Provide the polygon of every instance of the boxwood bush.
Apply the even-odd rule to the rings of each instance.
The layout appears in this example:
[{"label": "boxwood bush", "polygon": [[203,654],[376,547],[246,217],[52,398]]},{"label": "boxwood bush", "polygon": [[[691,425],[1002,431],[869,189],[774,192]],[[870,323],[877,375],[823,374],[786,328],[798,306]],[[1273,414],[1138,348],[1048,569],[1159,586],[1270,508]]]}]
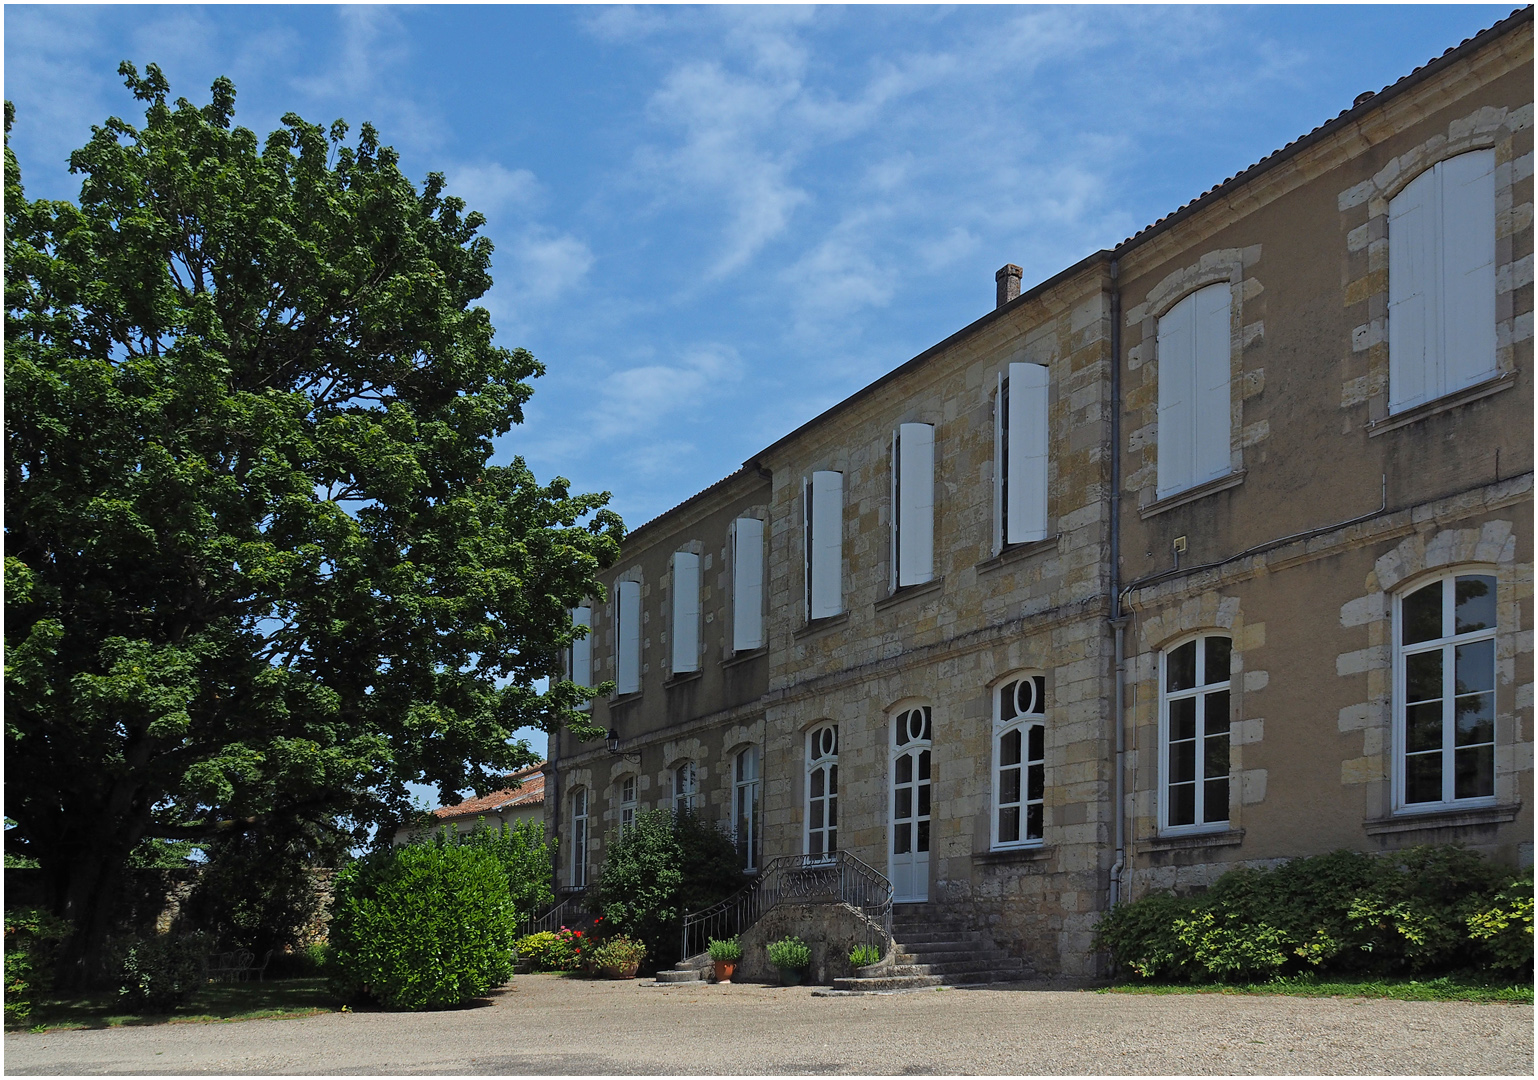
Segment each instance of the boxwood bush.
[{"label": "boxwood bush", "polygon": [[515,917],[505,869],[492,853],[479,847],[421,844],[376,851],[346,867],[335,880],[331,936],[334,989],[348,997],[366,996],[391,1009],[416,1010],[456,1006],[506,982],[512,975]]},{"label": "boxwood bush", "polygon": [[1101,919],[1096,936],[1122,973],[1147,979],[1199,981],[1254,981],[1306,971],[1345,975],[1422,975],[1482,967],[1517,974],[1532,969],[1532,874],[1519,875],[1458,846],[1417,847],[1393,855],[1375,856],[1346,851],[1291,860],[1270,870],[1241,868],[1227,872],[1203,893],[1186,896],[1159,894],[1118,906]]}]

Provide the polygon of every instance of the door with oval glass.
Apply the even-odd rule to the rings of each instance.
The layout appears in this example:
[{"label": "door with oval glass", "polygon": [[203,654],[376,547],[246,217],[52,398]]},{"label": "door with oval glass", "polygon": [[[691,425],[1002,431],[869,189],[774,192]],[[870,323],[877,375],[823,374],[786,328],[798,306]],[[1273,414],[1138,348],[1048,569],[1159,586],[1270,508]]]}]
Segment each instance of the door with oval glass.
[{"label": "door with oval glass", "polygon": [[890,876],[894,890],[893,902],[926,902],[928,897],[931,803],[931,709],[927,705],[898,712],[892,720],[892,778]]}]

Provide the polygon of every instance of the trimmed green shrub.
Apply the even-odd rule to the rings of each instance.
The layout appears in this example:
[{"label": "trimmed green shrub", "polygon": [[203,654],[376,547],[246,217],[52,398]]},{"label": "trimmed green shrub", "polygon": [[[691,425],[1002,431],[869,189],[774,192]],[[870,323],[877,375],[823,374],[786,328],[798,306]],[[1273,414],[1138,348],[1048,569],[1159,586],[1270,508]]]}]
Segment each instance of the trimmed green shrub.
[{"label": "trimmed green shrub", "polygon": [[767,945],[767,954],[771,964],[783,970],[802,970],[810,965],[811,957],[810,950],[806,943],[798,937],[788,937]]},{"label": "trimmed green shrub", "polygon": [[1530,878],[1514,881],[1510,872],[1459,846],[1416,847],[1387,857],[1345,852],[1292,860],[1270,871],[1243,867],[1224,874],[1205,892],[1191,896],[1154,895],[1116,908],[1103,917],[1097,930],[1098,944],[1110,950],[1117,968],[1147,979],[1255,981],[1307,971],[1344,974],[1419,975],[1483,966],[1515,971],[1532,966]]},{"label": "trimmed green shrub", "polygon": [[576,950],[581,940],[576,933],[563,927],[560,933],[548,931],[527,935],[517,941],[516,948],[519,957],[528,962],[534,971],[571,971],[577,968],[578,954]]},{"label": "trimmed green shrub", "polygon": [[515,920],[504,868],[490,852],[474,847],[422,844],[379,850],[347,866],[336,878],[330,935],[335,989],[347,996],[365,995],[389,1009],[415,1010],[450,1007],[482,995],[511,978]]},{"label": "trimmed green shrub", "polygon": [[4,934],[4,1015],[7,1026],[21,1025],[30,1017],[33,997],[36,991],[51,988],[54,963],[60,946],[71,934],[68,922],[39,909],[17,909],[5,911]]},{"label": "trimmed green shrub", "polygon": [[207,934],[196,932],[184,934],[163,934],[134,942],[128,947],[123,959],[119,997],[122,1004],[135,1012],[167,1013],[184,1004],[207,982],[206,960],[213,943]]},{"label": "trimmed green shrub", "polygon": [[429,836],[417,838],[413,843],[431,843],[438,847],[455,846],[484,850],[495,858],[506,874],[509,894],[517,923],[531,918],[548,909],[554,900],[550,874],[551,852],[542,821],[524,821],[512,827],[505,822],[495,829],[481,819],[470,833],[460,833],[454,826],[445,826]]},{"label": "trimmed green shrub", "polygon": [[738,938],[734,937],[725,940],[715,939],[709,939],[707,946],[710,958],[714,961],[734,962],[740,960],[742,956],[742,949]]}]

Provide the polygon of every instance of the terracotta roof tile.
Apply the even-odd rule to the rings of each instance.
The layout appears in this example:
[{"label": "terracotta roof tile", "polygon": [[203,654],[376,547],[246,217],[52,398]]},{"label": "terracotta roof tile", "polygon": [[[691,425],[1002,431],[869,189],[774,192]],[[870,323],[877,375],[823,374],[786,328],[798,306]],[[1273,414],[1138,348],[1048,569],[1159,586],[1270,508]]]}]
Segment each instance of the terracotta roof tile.
[{"label": "terracotta roof tile", "polygon": [[511,809],[541,805],[544,800],[545,775],[541,771],[545,763],[542,762],[510,775],[505,780],[520,782],[516,788],[511,786],[482,796],[469,798],[454,806],[440,807],[431,813],[440,820],[448,821]]}]

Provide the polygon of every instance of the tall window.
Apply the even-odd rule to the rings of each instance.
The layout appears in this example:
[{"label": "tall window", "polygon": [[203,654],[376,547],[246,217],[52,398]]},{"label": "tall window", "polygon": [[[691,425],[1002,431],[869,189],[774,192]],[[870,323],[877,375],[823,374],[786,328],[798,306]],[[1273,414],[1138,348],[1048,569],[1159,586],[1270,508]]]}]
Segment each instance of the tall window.
[{"label": "tall window", "polygon": [[736,757],[734,768],[733,831],[739,859],[745,870],[756,870],[760,860],[758,828],[760,790],[760,765],[758,747],[750,746],[741,751]]},{"label": "tall window", "polygon": [[700,556],[685,550],[673,553],[671,570],[672,588],[672,673],[696,672],[699,668]]},{"label": "tall window", "polygon": [[697,810],[698,785],[696,763],[691,760],[685,760],[675,767],[673,774],[673,806],[676,813]]},{"label": "tall window", "polygon": [[1009,363],[1007,372],[1000,372],[995,408],[995,498],[996,548],[1045,539],[1049,535],[1048,506],[1048,468],[1049,372],[1047,366],[1027,363]]},{"label": "tall window", "polygon": [[1038,844],[1043,839],[1045,683],[1043,676],[1028,676],[1007,682],[997,690],[994,703],[994,753],[995,771],[993,788],[995,803],[993,842],[995,849]]},{"label": "tall window", "polygon": [[1395,730],[1396,744],[1396,783],[1402,807],[1423,809],[1494,797],[1496,579],[1488,574],[1449,575],[1402,596],[1398,606]]},{"label": "tall window", "polygon": [[733,652],[745,652],[764,646],[763,616],[763,592],[765,523],[760,518],[736,518],[733,531],[732,587],[733,591]]},{"label": "tall window", "polygon": [[641,584],[633,581],[619,581],[615,587],[616,656],[615,661],[616,693],[621,695],[638,692],[641,687]]},{"label": "tall window", "polygon": [[[589,635],[573,642],[568,652],[567,663],[567,673],[571,681],[581,686],[592,686],[592,666],[591,662],[592,646],[590,631],[592,624],[592,610],[590,606],[583,605],[572,610],[572,620],[574,626],[589,628]],[[584,703],[581,708],[586,709],[590,707],[590,703]]]},{"label": "tall window", "polygon": [[1221,824],[1229,821],[1230,669],[1231,639],[1215,635],[1196,638],[1164,653],[1161,658],[1161,763],[1162,773],[1161,826],[1168,831]]},{"label": "tall window", "polygon": [[805,481],[803,488],[805,570],[807,618],[813,620],[840,614],[843,610],[841,577],[842,561],[843,474],[830,471],[818,471]]},{"label": "tall window", "polygon": [[572,847],[571,884],[578,887],[587,885],[589,821],[588,810],[588,795],[586,787],[577,787],[572,794]]},{"label": "tall window", "polygon": [[892,552],[891,563],[891,589],[927,582],[933,579],[934,486],[934,427],[928,424],[910,423],[900,425],[893,436],[891,459]]},{"label": "tall window", "polygon": [[1390,412],[1402,411],[1496,375],[1494,150],[1479,150],[1439,162],[1412,181],[1389,203],[1389,310]]},{"label": "tall window", "polygon": [[837,851],[838,797],[838,725],[828,724],[815,729],[808,735],[807,822],[806,852],[811,855],[825,855]]},{"label": "tall window", "polygon": [[637,779],[633,774],[623,778],[621,784],[619,829],[622,837],[634,826],[637,809]]},{"label": "tall window", "polygon": [[1231,472],[1230,325],[1230,285],[1224,282],[1199,289],[1178,303],[1158,321],[1158,422],[1157,493],[1160,498],[1226,475]]}]

